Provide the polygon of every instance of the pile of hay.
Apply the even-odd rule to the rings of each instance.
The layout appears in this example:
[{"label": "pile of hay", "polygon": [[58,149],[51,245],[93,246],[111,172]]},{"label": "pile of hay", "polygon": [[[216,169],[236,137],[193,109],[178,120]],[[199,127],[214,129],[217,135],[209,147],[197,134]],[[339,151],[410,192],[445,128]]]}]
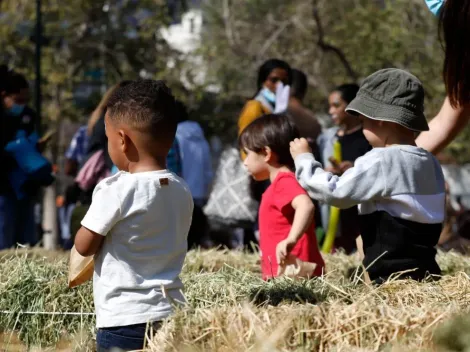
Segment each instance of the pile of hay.
[{"label": "pile of hay", "polygon": [[53,346],[66,336],[73,341],[72,345],[78,350],[85,350],[92,345],[90,338],[93,334],[94,316],[85,313],[94,312],[91,283],[84,285],[75,290],[70,290],[67,285],[68,265],[68,257],[60,252],[53,256],[45,251],[37,250],[31,251],[21,250],[16,252],[10,251],[0,254],[0,333],[4,332],[0,344],[6,347],[15,336],[9,333],[14,330],[26,346]]},{"label": "pile of hay", "polygon": [[[470,350],[470,319],[464,314],[470,311],[470,259],[454,253],[439,253],[438,260],[445,274],[439,282],[418,283],[410,281],[391,281],[379,287],[372,288],[363,284],[356,268],[360,265],[357,257],[340,254],[326,256],[328,275],[323,278],[307,281],[293,281],[285,278],[266,282],[260,280],[258,255],[237,252],[211,250],[207,251],[193,251],[188,255],[182,275],[186,288],[187,306],[178,310],[148,342],[148,350],[153,351],[371,351],[381,350],[396,351],[436,350],[457,351]],[[4,341],[9,331],[15,330],[27,346],[54,346],[63,336],[67,336],[73,349],[80,351],[93,350],[94,316],[80,314],[69,315],[60,313],[74,313],[93,312],[91,284],[71,290],[67,288],[67,256],[50,259],[47,254],[36,255],[18,253],[0,256],[0,327]],[[25,314],[34,313],[56,312],[56,314]]]}]

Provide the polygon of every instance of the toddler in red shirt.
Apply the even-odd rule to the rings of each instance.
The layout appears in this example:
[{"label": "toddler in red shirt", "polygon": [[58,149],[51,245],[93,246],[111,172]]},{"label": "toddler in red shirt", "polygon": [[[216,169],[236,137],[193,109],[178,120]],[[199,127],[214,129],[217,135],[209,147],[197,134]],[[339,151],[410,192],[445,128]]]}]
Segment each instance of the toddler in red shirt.
[{"label": "toddler in red shirt", "polygon": [[314,228],[314,206],[306,191],[300,186],[295,177],[294,170],[294,162],[290,154],[289,143],[299,135],[298,131],[287,116],[270,114],[257,119],[244,129],[239,139],[240,148],[246,152],[244,164],[251,175],[256,181],[270,180],[271,184],[262,196],[259,212],[259,221],[262,274],[264,280],[284,274],[293,277],[307,277],[320,276],[324,270],[324,262],[319,251]]}]

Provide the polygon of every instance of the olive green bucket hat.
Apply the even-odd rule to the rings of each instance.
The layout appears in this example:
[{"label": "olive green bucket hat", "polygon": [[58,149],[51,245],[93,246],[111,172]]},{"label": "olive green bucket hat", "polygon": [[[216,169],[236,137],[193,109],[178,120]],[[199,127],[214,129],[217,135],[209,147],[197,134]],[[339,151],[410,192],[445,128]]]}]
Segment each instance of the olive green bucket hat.
[{"label": "olive green bucket hat", "polygon": [[400,69],[391,68],[377,71],[364,80],[354,100],[353,99],[346,109],[347,112],[353,115],[361,114],[372,119],[393,122],[401,125],[411,130],[420,132],[430,130],[424,115],[424,90],[422,84],[419,79],[408,72]]}]

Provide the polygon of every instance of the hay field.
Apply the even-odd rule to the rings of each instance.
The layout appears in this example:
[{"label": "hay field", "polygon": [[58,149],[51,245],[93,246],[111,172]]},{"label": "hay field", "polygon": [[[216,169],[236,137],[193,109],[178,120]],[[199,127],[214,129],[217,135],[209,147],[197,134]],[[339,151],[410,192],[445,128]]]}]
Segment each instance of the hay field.
[{"label": "hay field", "polygon": [[[258,255],[211,250],[189,252],[182,277],[186,286],[187,306],[178,310],[156,335],[149,338],[147,350],[154,351],[402,351],[470,351],[470,320],[465,313],[470,313],[470,259],[455,253],[439,253],[438,260],[444,272],[443,278],[438,282],[418,283],[407,281],[391,281],[375,288],[363,284],[360,275],[354,269],[359,265],[357,257],[338,254],[326,256],[328,275],[323,278],[304,282],[279,279],[266,283],[260,280]],[[26,350],[26,345],[36,351],[53,350],[93,351],[94,317],[86,313],[93,312],[91,283],[72,290],[67,288],[67,255],[36,251],[0,252],[0,350],[15,351]]]}]

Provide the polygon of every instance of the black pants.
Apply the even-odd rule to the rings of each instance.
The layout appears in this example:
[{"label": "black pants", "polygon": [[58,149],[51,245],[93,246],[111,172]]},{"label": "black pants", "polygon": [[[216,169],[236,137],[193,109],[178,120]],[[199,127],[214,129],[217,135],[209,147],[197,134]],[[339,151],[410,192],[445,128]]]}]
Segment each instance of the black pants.
[{"label": "black pants", "polygon": [[202,206],[194,204],[193,214],[191,226],[188,235],[188,250],[198,247],[201,243],[202,238],[205,236],[207,229],[208,224],[206,216],[203,211]]}]

